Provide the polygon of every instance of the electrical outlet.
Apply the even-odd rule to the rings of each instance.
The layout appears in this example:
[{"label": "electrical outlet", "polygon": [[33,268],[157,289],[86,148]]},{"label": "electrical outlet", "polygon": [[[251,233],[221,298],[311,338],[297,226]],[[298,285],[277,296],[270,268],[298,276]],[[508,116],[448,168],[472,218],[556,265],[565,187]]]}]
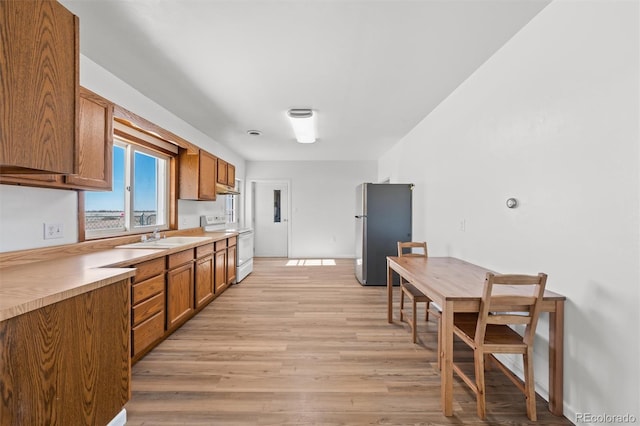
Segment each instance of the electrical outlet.
[{"label": "electrical outlet", "polygon": [[466,230],[466,219],[462,219],[460,222],[460,231],[465,232]]},{"label": "electrical outlet", "polygon": [[63,223],[44,223],[44,239],[57,239],[64,237]]}]

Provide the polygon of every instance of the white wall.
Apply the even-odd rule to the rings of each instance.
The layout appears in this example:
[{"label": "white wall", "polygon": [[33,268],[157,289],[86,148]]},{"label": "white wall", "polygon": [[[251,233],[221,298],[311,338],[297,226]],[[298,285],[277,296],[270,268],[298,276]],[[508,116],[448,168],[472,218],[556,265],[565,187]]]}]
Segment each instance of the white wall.
[{"label": "white wall", "polygon": [[[0,185],[0,252],[75,243],[78,239],[77,212],[77,195],[75,191],[63,190],[53,190],[7,185]],[[63,238],[44,240],[44,223],[63,225]]]},{"label": "white wall", "polygon": [[[290,216],[291,238],[290,257],[308,258],[313,257],[353,257],[355,252],[355,189],[358,184],[364,182],[375,182],[377,165],[375,161],[304,161],[302,162],[247,162],[246,180],[248,184],[253,180],[278,180],[290,182],[291,218]],[[248,203],[249,222],[251,205]]]},{"label": "white wall", "polygon": [[[78,242],[77,207],[77,195],[75,191],[32,188],[7,185],[0,185],[0,252],[10,251],[73,243]],[[245,160],[225,146],[213,140],[177,117],[101,67],[85,57],[81,55],[80,72],[80,84],[136,114],[236,165],[236,177],[242,180],[245,170]],[[199,226],[199,215],[224,213],[224,195],[214,202],[180,200],[178,204],[179,212],[179,228],[184,229]],[[64,223],[64,239],[44,240],[43,226],[45,222]]]},{"label": "white wall", "polygon": [[230,162],[236,166],[236,177],[244,176],[244,159],[226,146],[210,138],[172,113],[163,106],[156,103],[85,56],[81,56],[80,71],[80,84],[132,112],[187,140],[212,153]]},{"label": "white wall", "polygon": [[[537,16],[378,162],[380,179],[390,175],[392,181],[414,181],[414,238],[428,240],[430,254],[455,256],[501,272],[549,273],[548,287],[567,296],[565,332],[565,415],[575,422],[577,413],[633,414],[640,420],[639,315],[640,250],[639,245],[639,75],[639,2],[629,1],[554,1]],[[540,392],[547,395],[547,315],[541,324],[535,369]],[[505,200],[516,196],[521,206],[508,210]]]}]

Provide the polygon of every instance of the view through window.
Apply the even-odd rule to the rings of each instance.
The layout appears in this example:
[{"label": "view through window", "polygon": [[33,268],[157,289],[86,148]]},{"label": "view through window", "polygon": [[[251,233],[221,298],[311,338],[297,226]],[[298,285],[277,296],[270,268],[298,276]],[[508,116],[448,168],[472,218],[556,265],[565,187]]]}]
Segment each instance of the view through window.
[{"label": "view through window", "polygon": [[92,238],[142,232],[168,228],[169,157],[118,138],[114,141],[113,154],[113,190],[108,192],[85,192],[85,231],[87,238]]}]

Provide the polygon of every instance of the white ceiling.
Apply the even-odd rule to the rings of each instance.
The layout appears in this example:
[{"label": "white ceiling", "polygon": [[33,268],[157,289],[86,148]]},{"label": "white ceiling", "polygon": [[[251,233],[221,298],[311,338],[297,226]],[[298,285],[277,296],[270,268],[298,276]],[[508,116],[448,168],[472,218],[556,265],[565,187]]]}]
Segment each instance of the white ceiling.
[{"label": "white ceiling", "polygon": [[[250,160],[375,160],[406,134],[534,16],[548,4],[547,0],[158,0],[60,0],[63,4],[80,18],[80,52],[204,133]],[[318,141],[311,145],[296,144],[285,111],[295,107],[311,107],[317,112]],[[248,129],[262,130],[262,136],[247,136]]]}]

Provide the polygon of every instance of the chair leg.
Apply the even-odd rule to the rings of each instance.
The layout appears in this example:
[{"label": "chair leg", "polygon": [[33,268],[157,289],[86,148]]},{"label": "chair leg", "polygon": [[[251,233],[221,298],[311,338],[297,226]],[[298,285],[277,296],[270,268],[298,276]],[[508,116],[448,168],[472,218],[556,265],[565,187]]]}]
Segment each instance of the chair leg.
[{"label": "chair leg", "polygon": [[486,411],[485,388],[484,365],[484,354],[476,350],[474,353],[475,368],[476,384],[477,412],[478,416],[482,419],[486,419]]},{"label": "chair leg", "polygon": [[404,291],[401,285],[400,292],[400,320],[402,323],[403,319],[404,299]]},{"label": "chair leg", "polygon": [[425,305],[425,321],[428,321],[429,319],[429,306],[430,302],[428,300]]},{"label": "chair leg", "polygon": [[439,371],[443,370],[442,369],[442,355],[441,351],[442,345],[442,331],[441,318],[437,318],[437,330],[438,328],[437,334],[438,332],[437,341],[437,366]]},{"label": "chair leg", "polygon": [[532,421],[537,421],[536,406],[536,399],[533,368],[533,354],[530,346],[525,354],[523,354],[523,363],[525,379],[524,381],[527,413],[528,418]]},{"label": "chair leg", "polygon": [[412,298],[412,322],[411,326],[412,330],[412,337],[413,343],[416,343],[417,339],[417,334],[416,330],[417,326],[417,304],[415,298]]},{"label": "chair leg", "polygon": [[485,354],[484,357],[485,366],[485,371],[489,371],[492,369],[492,365],[491,354]]}]

